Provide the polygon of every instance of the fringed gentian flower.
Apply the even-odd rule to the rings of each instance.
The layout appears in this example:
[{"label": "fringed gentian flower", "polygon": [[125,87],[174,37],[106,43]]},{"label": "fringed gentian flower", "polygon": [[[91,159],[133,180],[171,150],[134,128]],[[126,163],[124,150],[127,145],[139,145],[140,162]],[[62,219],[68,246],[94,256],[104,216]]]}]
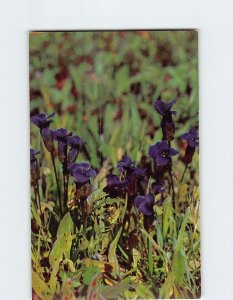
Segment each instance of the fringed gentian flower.
[{"label": "fringed gentian flower", "polygon": [[120,179],[117,175],[111,174],[107,176],[107,185],[104,189],[105,192],[108,193],[110,198],[115,198],[121,196],[123,196],[124,197],[127,191],[128,181],[126,180],[120,180]]},{"label": "fringed gentian flower", "polygon": [[160,194],[161,196],[159,200],[157,202],[156,200],[156,205],[162,205],[164,200],[164,196],[163,194],[165,191],[165,181],[163,180],[158,181],[160,182],[153,182],[151,188],[151,192],[156,196]]},{"label": "fringed gentian flower", "polygon": [[134,201],[135,205],[142,214],[146,216],[153,216],[154,212],[153,211],[154,199],[153,195],[149,194],[145,195],[147,196],[137,196]]},{"label": "fringed gentian flower", "polygon": [[184,163],[187,164],[191,163],[192,161],[193,155],[195,151],[195,147],[199,145],[199,140],[197,131],[193,128],[187,132],[180,136],[180,138],[185,140],[189,143],[188,144],[185,151],[185,155],[183,159]]},{"label": "fringed gentian flower", "polygon": [[68,153],[68,160],[69,164],[71,164],[75,162],[78,156],[80,149],[81,145],[85,144],[86,142],[82,140],[79,136],[70,136],[67,142],[70,147],[71,147]]},{"label": "fringed gentian flower", "polygon": [[136,197],[134,196],[138,194],[144,192],[144,186],[148,183],[144,184],[144,181],[146,181],[146,172],[144,169],[135,166],[129,156],[125,156],[117,165],[118,170],[122,173],[124,178],[128,183],[127,188],[127,192],[130,198],[131,197]]},{"label": "fringed gentian flower", "polygon": [[67,158],[67,142],[72,133],[67,133],[67,130],[63,128],[61,128],[52,132],[53,139],[58,142],[58,155],[59,161],[63,164],[64,164]]},{"label": "fringed gentian flower", "polygon": [[73,163],[67,168],[74,179],[76,186],[75,197],[76,195],[77,199],[84,200],[88,197],[91,192],[91,187],[90,180],[91,178],[96,176],[96,170],[92,169],[89,163]]},{"label": "fringed gentian flower", "polygon": [[129,156],[126,155],[117,165],[117,167],[120,172],[128,171],[132,171],[136,168],[135,167],[132,162]]},{"label": "fringed gentian flower", "polygon": [[70,172],[73,177],[76,184],[81,185],[85,184],[90,181],[91,178],[96,176],[96,171],[93,169],[91,167],[89,163],[72,163],[68,168]]},{"label": "fringed gentian flower", "polygon": [[169,141],[173,140],[174,138],[175,129],[175,125],[172,118],[172,115],[176,115],[176,111],[172,110],[171,109],[176,100],[174,99],[167,103],[165,103],[161,100],[159,100],[155,101],[154,105],[157,112],[161,115],[162,115],[161,126],[163,134],[163,139]]},{"label": "fringed gentian flower", "polygon": [[166,140],[161,142],[159,142],[149,148],[149,152],[148,153],[151,158],[154,159],[155,162],[157,166],[164,166],[168,165],[171,161],[171,157],[179,153],[178,152],[178,151],[172,148],[170,148]]},{"label": "fringed gentian flower", "polygon": [[156,195],[157,195],[161,193],[165,192],[165,182],[166,181],[162,180],[159,182],[154,182],[152,183],[152,187],[151,189],[153,194]]},{"label": "fringed gentian flower", "polygon": [[36,182],[40,177],[39,167],[38,162],[36,156],[36,155],[40,153],[40,151],[37,151],[33,149],[30,149],[30,166],[31,176],[32,182]]},{"label": "fringed gentian flower", "polygon": [[46,148],[49,152],[53,152],[54,150],[54,145],[53,140],[52,133],[49,127],[51,122],[52,122],[51,118],[56,114],[54,113],[52,113],[47,116],[43,113],[41,113],[41,114],[33,116],[31,118],[32,123],[37,126],[40,130],[41,135]]}]

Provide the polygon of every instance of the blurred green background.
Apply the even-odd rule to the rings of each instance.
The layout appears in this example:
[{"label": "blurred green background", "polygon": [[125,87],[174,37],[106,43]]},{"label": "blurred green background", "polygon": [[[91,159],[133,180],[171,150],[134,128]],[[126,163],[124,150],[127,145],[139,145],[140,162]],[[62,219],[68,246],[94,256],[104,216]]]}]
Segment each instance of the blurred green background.
[{"label": "blurred green background", "polygon": [[[64,127],[87,141],[86,149],[79,158],[79,160],[90,160],[93,167],[100,168],[104,162],[111,167],[116,165],[123,155],[127,153],[136,161],[140,160],[142,154],[147,154],[148,147],[161,139],[160,117],[153,108],[153,101],[160,98],[166,101],[176,97],[177,101],[173,108],[178,112],[175,118],[176,128],[176,137],[190,128],[198,125],[198,33],[194,31],[136,31],[100,32],[32,32],[29,37],[30,57],[30,106],[31,114],[42,112],[48,113],[54,111],[56,115],[52,128]],[[37,129],[31,126],[31,143],[34,148],[40,148]],[[197,155],[193,166],[198,167]],[[182,164],[177,157],[181,169]]]}]

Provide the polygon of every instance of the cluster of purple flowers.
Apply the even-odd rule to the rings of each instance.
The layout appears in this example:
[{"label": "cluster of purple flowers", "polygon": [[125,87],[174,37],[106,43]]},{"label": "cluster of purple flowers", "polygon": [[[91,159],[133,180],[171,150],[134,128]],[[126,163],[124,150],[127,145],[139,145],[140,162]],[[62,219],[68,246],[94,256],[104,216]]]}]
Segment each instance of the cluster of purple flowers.
[{"label": "cluster of purple flowers", "polygon": [[[148,156],[153,160],[153,164],[152,168],[145,168],[135,164],[127,154],[117,165],[119,174],[109,174],[107,177],[107,184],[104,190],[110,198],[123,198],[128,197],[127,207],[130,212],[134,204],[140,213],[151,220],[155,217],[153,209],[155,196],[160,195],[157,199],[157,205],[163,205],[164,196],[168,189],[168,184],[172,191],[173,204],[175,195],[174,191],[172,169],[173,165],[172,158],[180,152],[171,147],[171,143],[174,139],[175,129],[175,124],[173,118],[177,114],[172,108],[176,101],[175,99],[167,103],[160,100],[155,101],[154,105],[155,109],[162,117],[160,124],[163,136],[162,140],[149,147]],[[63,182],[63,193],[64,197],[63,206],[65,212],[67,208],[69,176],[73,177],[76,187],[75,196],[79,201],[86,200],[91,191],[90,179],[96,176],[96,171],[91,168],[90,164],[85,162],[79,163],[76,162],[78,156],[81,148],[85,143],[79,136],[75,135],[63,128],[55,130],[51,130],[50,126],[53,121],[54,113],[47,115],[43,114],[36,115],[31,118],[32,123],[40,129],[40,133],[46,149],[50,152],[53,164],[58,190],[58,196],[60,204],[61,216],[63,213],[60,198],[60,189],[59,180],[54,159],[56,149],[59,162],[62,164]],[[185,170],[192,161],[196,146],[199,144],[197,131],[193,128],[179,137],[186,141],[186,145],[185,154],[182,160],[185,164]],[[38,193],[38,181],[40,178],[39,165],[36,156],[39,152],[32,149],[30,150],[31,172],[32,181]],[[169,180],[166,181],[166,173]],[[57,141],[57,148],[54,146]]]},{"label": "cluster of purple flowers", "polygon": [[[117,167],[120,172],[120,176],[113,174],[108,175],[107,180],[107,185],[105,190],[112,198],[119,197],[123,197],[127,194],[132,207],[132,202],[145,217],[153,218],[154,214],[153,209],[155,196],[159,194],[161,195],[160,200],[157,201],[156,205],[162,205],[164,198],[164,194],[166,191],[166,184],[164,178],[164,174],[167,172],[170,178],[169,183],[172,189],[174,199],[174,190],[172,172],[172,157],[179,153],[177,150],[171,147],[171,141],[174,140],[175,126],[173,116],[176,116],[176,111],[172,110],[172,106],[176,103],[175,99],[167,103],[160,100],[155,101],[154,105],[155,109],[162,117],[160,125],[162,130],[163,140],[149,147],[148,155],[153,160],[154,164],[153,170],[149,176],[147,170],[133,164],[129,156],[125,156],[118,164]],[[193,155],[195,151],[195,147],[198,146],[198,135],[195,129],[193,128],[187,132],[180,136],[180,138],[186,140],[187,144],[185,154],[182,160],[186,165],[192,162]],[[149,177],[153,177],[154,181],[149,185]]]},{"label": "cluster of purple flowers", "polygon": [[[54,161],[54,154],[56,149],[54,144],[57,142],[57,153],[59,161],[62,165],[63,169],[63,175],[64,189],[63,187],[64,201],[63,206],[65,210],[67,209],[68,189],[68,183],[70,174],[73,178],[77,189],[86,184],[90,182],[90,179],[96,175],[96,171],[92,169],[89,163],[77,163],[76,160],[79,154],[81,148],[85,143],[79,136],[75,135],[63,128],[60,128],[56,130],[51,130],[50,125],[53,121],[54,113],[52,113],[47,116],[43,113],[36,115],[31,117],[31,122],[35,125],[40,129],[40,133],[46,149],[51,153],[55,175],[57,183],[59,201],[60,203],[60,186],[58,182],[57,170]],[[39,153],[32,149],[31,150],[31,176],[32,180],[39,179],[39,168],[37,160],[35,155]],[[62,215],[62,209],[60,206],[61,213]]]}]

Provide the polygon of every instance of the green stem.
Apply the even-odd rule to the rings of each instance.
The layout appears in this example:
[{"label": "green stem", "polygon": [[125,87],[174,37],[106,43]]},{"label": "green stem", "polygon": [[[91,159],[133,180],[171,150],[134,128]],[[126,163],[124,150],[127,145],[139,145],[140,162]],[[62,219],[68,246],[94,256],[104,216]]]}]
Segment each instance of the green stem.
[{"label": "green stem", "polygon": [[63,197],[64,195],[63,202],[64,213],[66,213],[67,199],[66,184],[66,176],[63,171],[63,187],[64,193]]},{"label": "green stem", "polygon": [[180,180],[181,184],[184,178],[184,176],[186,172],[188,165],[187,163],[185,166],[185,167],[184,171],[182,175],[181,182]]},{"label": "green stem", "polygon": [[151,277],[153,274],[153,263],[152,248],[152,244],[149,238],[148,241],[148,258],[149,266],[149,270]]},{"label": "green stem", "polygon": [[170,177],[172,192],[172,201],[174,209],[175,209],[175,195],[174,188],[174,184],[173,180],[171,167],[170,167],[168,172]]},{"label": "green stem", "polygon": [[67,206],[68,197],[68,193],[69,179],[69,174],[67,174],[66,187],[66,208]]},{"label": "green stem", "polygon": [[[41,217],[42,225],[44,225],[44,221],[41,207],[41,199],[39,189],[38,179],[34,184],[35,193],[37,194],[38,198],[38,206],[40,213]],[[37,200],[37,197],[36,198]]]},{"label": "green stem", "polygon": [[55,162],[54,156],[52,151],[51,153],[51,156],[54,170],[55,176],[57,186],[58,198],[59,200],[60,212],[62,218],[62,211],[61,196],[60,187],[59,185],[57,173]]}]

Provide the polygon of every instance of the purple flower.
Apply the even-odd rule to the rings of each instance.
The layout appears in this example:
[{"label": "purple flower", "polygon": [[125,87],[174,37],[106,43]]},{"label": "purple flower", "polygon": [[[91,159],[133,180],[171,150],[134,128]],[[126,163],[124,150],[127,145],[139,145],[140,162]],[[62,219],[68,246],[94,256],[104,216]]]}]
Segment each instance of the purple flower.
[{"label": "purple flower", "polygon": [[33,149],[30,149],[30,164],[31,178],[33,182],[37,181],[40,177],[39,167],[38,164],[37,160],[36,155],[40,153],[40,151],[37,151]]},{"label": "purple flower", "polygon": [[158,181],[160,182],[156,181],[158,182],[153,182],[151,188],[152,193],[156,196],[157,195],[161,194],[161,195],[160,199],[156,202],[156,205],[162,205],[162,204],[164,200],[164,198],[163,194],[165,191],[165,181],[163,180]]},{"label": "purple flower", "polygon": [[60,128],[52,132],[53,136],[53,138],[54,140],[59,142],[63,142],[67,143],[67,139],[71,136],[69,135],[72,135],[72,133],[67,133],[67,130],[63,128]]},{"label": "purple flower", "polygon": [[126,155],[117,165],[118,170],[121,172],[125,172],[127,176],[130,175],[130,176],[133,175],[137,177],[144,177],[146,175],[146,171],[143,169],[139,167],[136,167],[133,163],[129,156]]},{"label": "purple flower", "polygon": [[155,101],[155,108],[158,113],[162,115],[161,126],[163,134],[163,139],[169,141],[173,140],[174,138],[175,129],[175,125],[172,118],[172,115],[176,115],[176,111],[171,111],[171,109],[176,100],[174,99],[167,103],[167,104],[160,100]]},{"label": "purple flower", "polygon": [[149,148],[149,152],[148,153],[151,158],[153,158],[157,166],[163,166],[168,165],[171,161],[171,157],[179,153],[178,152],[178,151],[172,148],[170,148],[166,141],[161,141],[163,142],[159,142]]},{"label": "purple flower", "polygon": [[152,185],[152,193],[156,195],[161,193],[165,192],[165,181],[163,180],[159,182],[153,182]]},{"label": "purple flower", "polygon": [[146,176],[146,170],[142,168],[138,167],[134,167],[132,174],[132,176],[135,176],[139,178],[142,178]]},{"label": "purple flower", "polygon": [[114,198],[125,195],[125,194],[127,190],[128,181],[126,180],[120,180],[120,179],[117,175],[111,174],[107,176],[107,185],[104,189],[105,192],[108,193],[111,198]]},{"label": "purple flower", "polygon": [[82,140],[79,136],[70,136],[67,141],[67,143],[71,148],[68,153],[68,160],[69,164],[70,164],[76,161],[77,158],[80,150],[81,145],[85,144],[86,142]]},{"label": "purple flower", "polygon": [[132,162],[129,156],[126,155],[117,165],[117,167],[120,172],[127,171],[133,171],[135,167],[134,167]]},{"label": "purple flower", "polygon": [[53,152],[54,151],[54,147],[52,133],[49,127],[51,122],[53,121],[51,119],[55,114],[56,113],[52,113],[47,116],[43,113],[41,113],[41,114],[33,116],[31,118],[32,123],[37,126],[40,130],[41,135],[46,148],[49,152]]},{"label": "purple flower", "polygon": [[176,99],[172,99],[174,100],[169,101],[171,102],[165,103],[161,100],[156,100],[154,104],[156,111],[164,117],[166,117],[170,115],[176,115],[176,111],[171,111],[171,109],[173,105],[176,101]]},{"label": "purple flower", "polygon": [[181,135],[180,138],[185,140],[188,141],[189,146],[194,147],[198,146],[199,144],[199,139],[197,131],[196,132],[195,128],[190,129],[188,132],[187,132]]},{"label": "purple flower", "polygon": [[183,158],[183,160],[186,165],[192,162],[192,159],[195,151],[195,147],[199,145],[199,140],[198,135],[195,129],[193,128],[187,132],[180,136],[180,137],[188,142],[188,144],[185,151],[185,155]]},{"label": "purple flower", "polygon": [[145,182],[146,172],[144,169],[135,166],[129,156],[125,156],[117,165],[118,170],[121,172],[124,178],[127,182],[127,192],[130,198],[133,197],[139,193],[137,192],[143,192],[143,179]]},{"label": "purple flower", "polygon": [[134,201],[135,204],[139,211],[145,215],[146,216],[151,216],[153,215],[153,211],[154,199],[153,195],[149,194],[145,195],[147,196],[137,196]]},{"label": "purple flower", "polygon": [[40,153],[40,151],[37,151],[31,148],[30,151],[30,161],[32,161],[36,159],[36,155]]},{"label": "purple flower", "polygon": [[58,141],[58,157],[60,162],[63,163],[66,161],[67,153],[67,141],[70,136],[73,133],[67,133],[67,130],[63,128],[61,128],[52,132],[53,139],[56,141]]},{"label": "purple flower", "polygon": [[90,178],[96,176],[96,171],[93,169],[91,167],[89,163],[72,163],[68,168],[68,169],[73,177],[75,182],[78,184],[82,185],[90,181]]},{"label": "purple flower", "polygon": [[47,116],[45,116],[47,115],[43,113],[36,115],[32,116],[31,119],[32,123],[41,129],[44,128],[48,127],[53,120],[50,119],[53,118],[55,114],[54,112],[52,113]]}]

